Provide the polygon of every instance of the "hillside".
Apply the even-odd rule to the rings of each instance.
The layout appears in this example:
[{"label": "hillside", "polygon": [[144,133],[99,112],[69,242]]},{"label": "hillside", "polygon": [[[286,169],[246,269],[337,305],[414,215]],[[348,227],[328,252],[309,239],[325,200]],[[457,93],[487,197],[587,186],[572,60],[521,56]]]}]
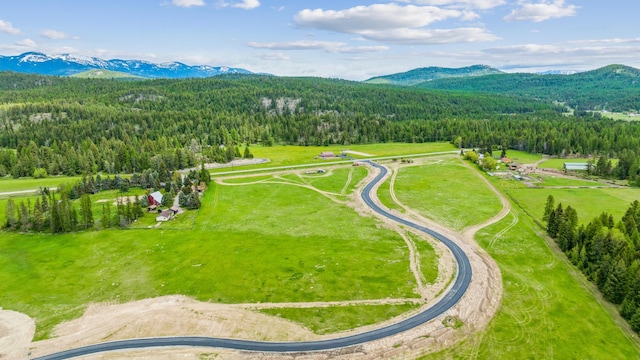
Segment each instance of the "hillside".
[{"label": "hillside", "polygon": [[365,83],[376,84],[389,84],[405,86],[409,86],[425,82],[443,78],[454,78],[480,76],[494,74],[501,74],[502,71],[483,65],[474,65],[469,67],[457,68],[427,67],[415,69],[405,72],[376,77],[366,80]]},{"label": "hillside", "polygon": [[110,79],[145,79],[141,77],[133,75],[127,73],[107,70],[102,70],[94,69],[72,75],[70,77],[85,78]]},{"label": "hillside", "polygon": [[542,75],[521,73],[488,75],[479,77],[455,78],[440,79],[415,85],[421,88],[492,93],[507,95],[514,95],[550,101],[556,101],[564,103],[573,108],[584,110],[598,110],[619,111],[636,110],[640,109],[640,70],[622,65],[612,65],[595,70],[568,75]]}]

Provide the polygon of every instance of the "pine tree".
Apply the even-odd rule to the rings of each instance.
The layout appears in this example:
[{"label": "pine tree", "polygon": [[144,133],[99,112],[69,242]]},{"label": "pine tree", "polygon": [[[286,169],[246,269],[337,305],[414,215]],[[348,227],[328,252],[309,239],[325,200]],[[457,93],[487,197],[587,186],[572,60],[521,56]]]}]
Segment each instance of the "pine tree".
[{"label": "pine tree", "polygon": [[13,199],[9,198],[6,205],[5,217],[6,219],[4,227],[5,227],[10,230],[16,230],[17,225],[16,216],[16,208]]},{"label": "pine tree", "polygon": [[94,225],[94,222],[92,210],[92,204],[91,199],[89,194],[85,194],[81,196],[80,202],[82,222],[82,228],[87,229]]},{"label": "pine tree", "polygon": [[553,211],[555,205],[555,201],[553,195],[549,195],[547,198],[546,204],[544,209],[543,220],[544,221],[548,222],[552,211]]}]

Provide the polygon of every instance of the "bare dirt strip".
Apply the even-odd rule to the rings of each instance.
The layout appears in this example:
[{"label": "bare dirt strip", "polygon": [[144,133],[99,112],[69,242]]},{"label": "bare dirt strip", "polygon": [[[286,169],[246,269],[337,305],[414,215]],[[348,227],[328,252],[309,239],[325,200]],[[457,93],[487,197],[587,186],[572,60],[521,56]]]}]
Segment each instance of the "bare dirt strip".
[{"label": "bare dirt strip", "polygon": [[[32,343],[25,352],[35,329],[32,320],[22,314],[21,320],[5,311],[0,311],[0,346],[11,340],[13,354],[5,358],[23,359],[98,342],[139,337],[184,335],[226,337],[270,341],[295,341],[334,338],[361,332],[392,323],[421,311],[435,302],[453,276],[453,258],[440,243],[430,239],[441,260],[438,280],[433,284],[418,283],[419,291],[428,299],[421,308],[385,322],[341,333],[319,336],[300,325],[287,320],[262,314],[251,309],[267,307],[316,307],[353,304],[348,301],[337,304],[328,303],[266,304],[240,304],[226,305],[201,302],[182,296],[168,296],[122,304],[91,304],[82,317],[59,325],[54,331],[55,338]],[[473,240],[474,233],[479,229],[497,221],[509,213],[510,203],[488,182],[487,183],[503,202],[503,210],[491,220],[456,233],[410,210],[401,215],[437,231],[455,240],[469,256],[473,270],[473,280],[462,300],[439,318],[407,332],[365,344],[346,353],[342,350],[303,354],[274,354],[242,352],[217,349],[179,348],[124,351],[86,356],[83,359],[268,359],[347,359],[412,358],[451,346],[473,332],[483,329],[496,312],[501,300],[502,292],[501,276],[497,265]],[[346,203],[360,212],[369,215],[374,214],[355,193]],[[418,255],[410,239],[405,239],[412,250],[412,269],[419,280]],[[456,330],[444,325],[446,318],[457,318],[465,324]],[[386,219],[381,218],[384,225],[396,230],[409,231]],[[410,299],[380,299],[373,302],[381,304],[404,302]],[[360,189],[376,175],[372,172],[360,185]],[[331,199],[336,194],[323,194]],[[13,330],[3,332],[4,328]]]}]

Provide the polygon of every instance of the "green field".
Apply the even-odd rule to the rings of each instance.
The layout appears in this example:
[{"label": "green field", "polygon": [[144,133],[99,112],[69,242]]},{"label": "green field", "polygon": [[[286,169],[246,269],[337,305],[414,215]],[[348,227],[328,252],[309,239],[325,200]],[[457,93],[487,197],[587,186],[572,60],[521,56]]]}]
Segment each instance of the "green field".
[{"label": "green field", "polygon": [[[478,233],[476,239],[498,263],[502,273],[504,292],[501,307],[487,329],[474,334],[462,342],[443,352],[424,357],[424,359],[635,359],[640,358],[640,350],[635,341],[627,337],[590,290],[591,285],[586,286],[581,274],[565,261],[563,254],[551,249],[533,230],[534,224],[520,211],[514,208],[512,215]],[[500,236],[496,235],[513,223],[515,218],[517,223]]]},{"label": "green field", "polygon": [[[344,146],[340,145],[324,146],[285,146],[281,145],[269,147],[258,146],[250,147],[250,150],[255,158],[265,158],[270,159],[270,163],[228,168],[223,168],[211,170],[212,174],[220,172],[225,172],[242,170],[259,169],[282,166],[289,166],[305,164],[315,164],[319,167],[327,166],[343,159],[333,159],[323,160],[314,158],[323,152],[331,151],[338,155],[341,151],[350,150],[368,154],[374,157],[381,157],[398,156],[414,154],[421,154],[434,152],[455,151],[456,149],[451,143],[387,143],[385,144],[373,144]],[[365,159],[370,157],[352,154],[354,155],[350,155],[356,159]]]},{"label": "green field", "polygon": [[552,176],[542,176],[533,174],[535,175],[529,175],[541,181],[533,184],[539,186],[580,186],[585,187],[602,186],[606,186],[606,184],[600,182],[594,181],[571,178],[558,177]]},{"label": "green field", "polygon": [[[399,234],[378,226],[377,219],[361,216],[354,210],[323,196],[320,192],[294,185],[264,184],[229,186],[212,184],[203,199],[203,207],[182,220],[184,225],[171,221],[158,228],[146,229],[91,231],[60,235],[33,234],[29,235],[4,233],[0,240],[0,302],[3,308],[23,312],[36,319],[37,327],[36,339],[46,338],[57,323],[80,316],[88,303],[108,301],[124,302],[163,295],[182,294],[204,301],[227,303],[330,301],[420,297],[414,291],[416,284],[409,267],[408,249]],[[336,179],[308,178],[312,180],[324,179],[319,186],[326,190],[352,192],[356,182],[364,176],[364,168],[348,168],[332,172]],[[360,314],[370,313],[372,317],[359,319],[363,324],[377,321],[383,307],[373,311],[362,310]],[[341,318],[332,319],[325,313],[323,322],[336,328],[347,326]],[[422,246],[421,255],[435,257],[432,249]],[[100,193],[96,200],[108,200],[118,195]],[[388,309],[387,317],[400,310]],[[176,226],[192,231],[170,230]]]},{"label": "green field", "polygon": [[532,164],[542,159],[542,154],[531,154],[523,151],[513,150],[507,150],[507,157],[512,160],[518,163],[523,164]]},{"label": "green field", "polygon": [[61,176],[59,177],[49,177],[40,179],[30,178],[23,178],[15,179],[8,177],[0,178],[0,193],[29,190],[36,190],[42,187],[57,187],[61,184],[74,183],[82,178],[78,176],[71,177],[65,176]]},{"label": "green field", "polygon": [[462,164],[461,160],[451,159],[441,163],[425,166],[412,166],[400,168],[394,188],[399,201],[425,216],[453,229],[460,230],[470,225],[480,223],[497,214],[501,208],[501,202],[482,181]]},{"label": "green field", "polygon": [[605,211],[611,213],[616,220],[620,219],[625,212],[631,202],[635,200],[640,200],[640,189],[613,188],[597,189],[549,189],[541,188],[535,189],[521,188],[508,190],[509,194],[516,198],[523,207],[538,220],[542,219],[546,200],[549,195],[553,195],[556,204],[562,203],[564,207],[569,205],[576,209],[581,223],[588,223],[595,217]]}]

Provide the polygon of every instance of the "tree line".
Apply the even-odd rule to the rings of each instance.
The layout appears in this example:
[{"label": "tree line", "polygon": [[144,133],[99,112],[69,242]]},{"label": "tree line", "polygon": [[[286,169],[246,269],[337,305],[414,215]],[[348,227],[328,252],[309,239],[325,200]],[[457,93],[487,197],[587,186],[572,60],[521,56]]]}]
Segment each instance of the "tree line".
[{"label": "tree line", "polygon": [[610,214],[604,212],[586,225],[578,225],[578,218],[577,211],[570,206],[563,207],[561,203],[556,206],[554,197],[550,195],[545,205],[543,220],[547,222],[547,232],[557,243],[560,248],[574,265],[580,269],[598,288],[607,300],[617,305],[620,313],[630,324],[634,331],[640,332],[640,204],[637,200],[632,202],[622,218],[617,220]]}]

